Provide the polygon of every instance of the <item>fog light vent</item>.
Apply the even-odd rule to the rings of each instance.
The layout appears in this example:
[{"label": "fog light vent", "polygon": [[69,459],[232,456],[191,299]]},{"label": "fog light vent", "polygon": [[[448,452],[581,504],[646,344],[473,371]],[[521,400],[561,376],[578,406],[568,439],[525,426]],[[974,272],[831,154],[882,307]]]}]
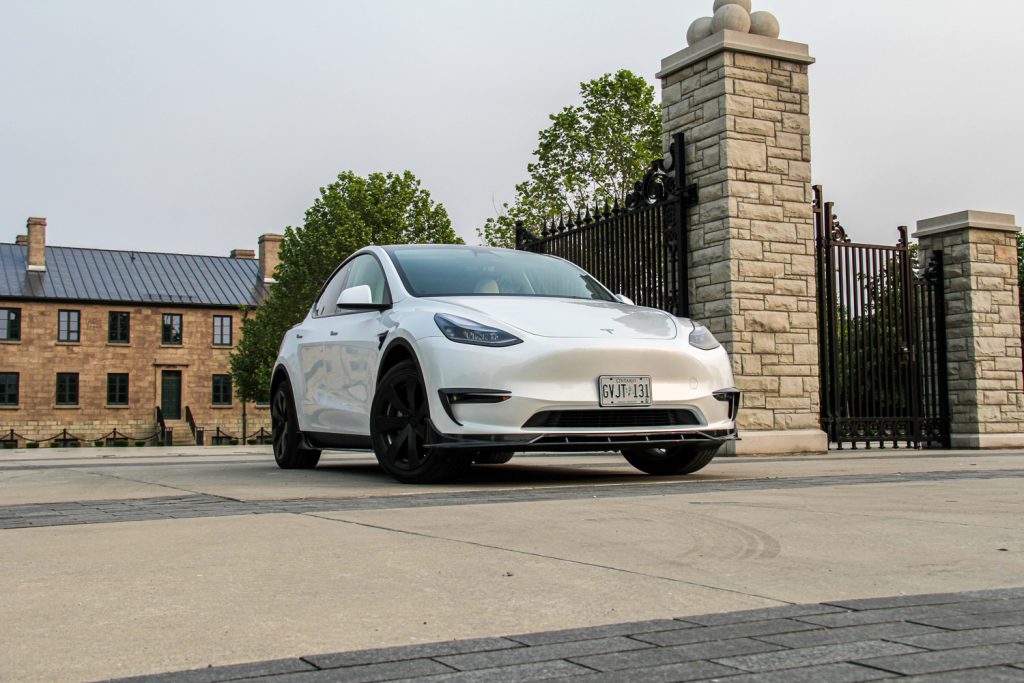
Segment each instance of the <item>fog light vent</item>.
[{"label": "fog light vent", "polygon": [[713,392],[713,395],[717,400],[728,403],[729,421],[735,421],[739,410],[741,399],[741,392],[735,388],[729,388]]}]

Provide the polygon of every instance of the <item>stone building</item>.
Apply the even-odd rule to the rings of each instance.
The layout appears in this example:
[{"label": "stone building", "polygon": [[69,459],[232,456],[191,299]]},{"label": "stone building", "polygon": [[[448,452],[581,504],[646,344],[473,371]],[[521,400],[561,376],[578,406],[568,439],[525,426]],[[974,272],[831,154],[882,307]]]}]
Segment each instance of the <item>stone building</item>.
[{"label": "stone building", "polygon": [[19,235],[14,244],[0,244],[0,440],[15,440],[21,445],[34,441],[43,443],[64,431],[86,442],[96,441],[114,429],[133,438],[151,436],[157,431],[156,408],[160,407],[167,427],[173,429],[174,443],[191,443],[193,437],[185,416],[190,411],[197,426],[206,428],[208,444],[217,428],[240,439],[244,410],[248,434],[270,425],[267,406],[242,405],[235,396],[229,372],[229,354],[239,341],[242,318],[263,301],[277,261],[281,235],[261,235],[258,259],[254,250],[233,250],[230,257],[46,246],[46,218],[29,218],[27,235]]}]

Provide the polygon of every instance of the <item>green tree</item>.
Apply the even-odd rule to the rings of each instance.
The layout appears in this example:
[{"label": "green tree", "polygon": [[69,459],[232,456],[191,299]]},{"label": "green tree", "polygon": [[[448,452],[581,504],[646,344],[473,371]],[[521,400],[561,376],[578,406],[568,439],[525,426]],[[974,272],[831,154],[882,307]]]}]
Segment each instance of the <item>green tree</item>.
[{"label": "green tree", "polygon": [[641,178],[651,161],[662,156],[661,107],[655,102],[654,88],[643,78],[626,69],[580,84],[581,106],[568,106],[550,117],[551,125],[540,133],[534,161],[527,166],[529,178],[516,186],[515,200],[503,204],[498,216],[490,218],[476,233],[486,245],[508,247],[514,246],[514,226],[518,219],[537,230],[544,220],[563,214],[573,214],[597,203],[623,201],[635,182]]},{"label": "green tree", "polygon": [[320,195],[306,212],[303,226],[286,228],[280,250],[280,263],[275,271],[275,282],[269,295],[253,315],[246,315],[242,324],[242,338],[231,358],[231,370],[238,397],[246,401],[269,400],[270,376],[284,332],[304,318],[323,284],[341,262],[357,250],[369,244],[433,243],[463,243],[454,231],[444,206],[434,201],[412,173],[372,173],[366,178],[346,170],[334,182],[320,189]]}]

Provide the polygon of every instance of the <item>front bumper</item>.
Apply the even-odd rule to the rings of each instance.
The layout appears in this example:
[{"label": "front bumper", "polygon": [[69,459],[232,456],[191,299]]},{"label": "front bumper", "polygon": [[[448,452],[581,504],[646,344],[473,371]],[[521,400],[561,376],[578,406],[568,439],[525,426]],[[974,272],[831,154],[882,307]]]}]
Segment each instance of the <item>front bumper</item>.
[{"label": "front bumper", "polygon": [[[427,390],[431,418],[444,443],[504,441],[515,443],[517,448],[553,446],[559,438],[565,446],[610,444],[610,450],[622,443],[629,445],[672,442],[688,439],[718,440],[735,431],[735,418],[738,402],[728,357],[722,348],[702,352],[678,340],[560,340],[531,337],[524,344],[498,349],[455,344],[444,338],[420,339],[417,350]],[[616,411],[599,407],[598,376],[615,374],[651,376],[653,400],[649,406],[623,409],[692,414],[692,419],[653,422],[561,425],[539,423],[537,416],[549,411]],[[735,402],[725,394],[736,394]]]}]

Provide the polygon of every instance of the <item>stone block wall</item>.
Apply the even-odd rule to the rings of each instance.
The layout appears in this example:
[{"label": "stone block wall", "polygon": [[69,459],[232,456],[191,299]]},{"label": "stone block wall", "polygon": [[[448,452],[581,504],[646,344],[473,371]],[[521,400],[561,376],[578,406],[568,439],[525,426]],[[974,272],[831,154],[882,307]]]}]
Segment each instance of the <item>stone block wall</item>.
[{"label": "stone block wall", "polygon": [[951,416],[952,446],[957,447],[1016,447],[1024,445],[1024,376],[1022,369],[1016,229],[1013,216],[968,211],[919,222],[917,235],[922,255],[938,250],[943,252],[945,287],[948,385]]},{"label": "stone block wall", "polygon": [[688,181],[698,185],[698,202],[690,216],[690,285],[693,316],[708,325],[731,353],[737,385],[744,392],[740,423],[741,430],[785,432],[811,430],[814,447],[797,445],[798,437],[790,433],[792,446],[769,449],[788,451],[821,451],[827,445],[819,428],[819,383],[814,240],[810,160],[809,111],[806,46],[726,31],[664,60],[662,71],[662,108],[666,150],[673,133],[684,131],[687,137],[686,166]]}]

